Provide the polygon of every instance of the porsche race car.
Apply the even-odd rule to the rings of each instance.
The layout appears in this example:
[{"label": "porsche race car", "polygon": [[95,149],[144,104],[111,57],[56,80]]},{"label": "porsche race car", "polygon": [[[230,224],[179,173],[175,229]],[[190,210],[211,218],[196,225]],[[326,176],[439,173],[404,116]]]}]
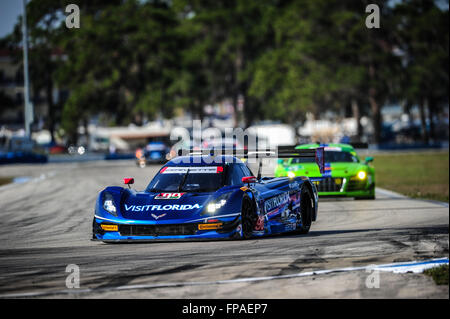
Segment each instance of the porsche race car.
[{"label": "porsche race car", "polygon": [[[312,223],[318,217],[318,197],[316,187],[308,177],[283,178],[261,177],[261,164],[256,177],[238,156],[207,154],[200,150],[200,155],[189,155],[179,156],[166,163],[158,172],[142,192],[130,188],[135,179],[127,178],[123,181],[130,187],[108,187],[99,193],[96,203],[93,221],[93,239],[106,242],[127,241],[178,240],[205,239],[245,239],[253,237],[288,232],[308,233]],[[323,148],[285,151],[277,156],[311,158],[320,167],[319,171],[324,171]],[[244,150],[247,158],[250,152]]]},{"label": "porsche race car", "polygon": [[375,168],[370,164],[373,160],[373,157],[367,157],[362,161],[352,146],[348,144],[304,144],[296,147],[296,149],[314,149],[318,147],[323,147],[325,152],[325,173],[323,174],[318,170],[314,161],[309,158],[293,158],[280,160],[275,170],[275,176],[279,177],[284,176],[308,176],[316,185],[319,196],[350,197],[357,199],[375,199]]}]

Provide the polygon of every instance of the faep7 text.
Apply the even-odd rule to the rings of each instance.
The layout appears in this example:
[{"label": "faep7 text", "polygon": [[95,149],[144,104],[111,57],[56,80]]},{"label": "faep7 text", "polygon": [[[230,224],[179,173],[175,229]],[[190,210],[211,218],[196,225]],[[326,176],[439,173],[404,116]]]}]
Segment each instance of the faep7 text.
[{"label": "faep7 text", "polygon": [[233,313],[231,314],[254,314],[261,313],[261,314],[265,313],[267,306],[267,304],[236,304],[232,303],[234,304],[227,304],[226,313],[227,311],[227,314]]}]

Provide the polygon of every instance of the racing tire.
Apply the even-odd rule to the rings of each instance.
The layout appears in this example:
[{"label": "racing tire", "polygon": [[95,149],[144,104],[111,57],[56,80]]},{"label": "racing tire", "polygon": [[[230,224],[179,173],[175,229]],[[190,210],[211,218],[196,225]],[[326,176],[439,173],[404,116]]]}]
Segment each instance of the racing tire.
[{"label": "racing tire", "polygon": [[98,227],[95,221],[95,217],[94,216],[92,223],[92,240],[96,240],[97,239],[95,235],[97,231]]},{"label": "racing tire", "polygon": [[248,239],[252,237],[253,232],[257,218],[254,205],[252,200],[248,197],[244,197],[242,203],[241,215],[242,231],[242,238],[244,239]]},{"label": "racing tire", "polygon": [[309,189],[305,187],[302,191],[301,195],[300,210],[302,222],[302,225],[296,230],[300,234],[306,234],[309,232],[312,222],[313,210],[314,208],[312,199],[312,195]]},{"label": "racing tire", "polygon": [[356,197],[353,199],[358,200],[374,200],[375,198],[375,185],[371,186],[370,190],[372,190],[372,194],[367,196]]}]

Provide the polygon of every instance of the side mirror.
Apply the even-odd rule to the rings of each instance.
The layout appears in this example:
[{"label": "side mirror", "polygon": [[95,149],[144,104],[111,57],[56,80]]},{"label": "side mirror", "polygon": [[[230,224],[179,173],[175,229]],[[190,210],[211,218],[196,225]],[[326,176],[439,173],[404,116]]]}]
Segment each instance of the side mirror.
[{"label": "side mirror", "polygon": [[242,178],[242,182],[245,183],[249,184],[251,183],[255,183],[257,179],[256,178],[255,176],[247,176]]},{"label": "side mirror", "polygon": [[373,157],[366,157],[365,160],[366,163],[372,162],[374,159]]},{"label": "side mirror", "polygon": [[129,189],[130,188],[132,187],[129,185],[134,184],[134,178],[124,178],[124,184],[128,185]]}]

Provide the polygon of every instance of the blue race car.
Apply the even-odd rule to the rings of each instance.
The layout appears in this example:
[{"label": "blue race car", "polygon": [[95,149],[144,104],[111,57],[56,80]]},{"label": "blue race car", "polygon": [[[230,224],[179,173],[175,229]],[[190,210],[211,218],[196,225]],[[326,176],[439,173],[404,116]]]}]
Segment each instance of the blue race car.
[{"label": "blue race car", "polygon": [[[280,178],[261,177],[261,161],[258,176],[254,177],[250,170],[236,155],[201,155],[178,156],[164,165],[155,176],[144,191],[131,190],[130,184],[134,183],[133,177],[123,180],[128,187],[108,187],[101,191],[96,202],[93,224],[93,239],[106,242],[133,241],[212,239],[239,239],[294,231],[303,234],[308,233],[312,223],[317,219],[318,209],[318,196],[315,186],[308,177]],[[323,173],[324,168],[323,157],[323,148],[318,149],[282,151],[276,157],[314,157]],[[246,157],[250,156],[250,152],[245,151]]]},{"label": "blue race car", "polygon": [[142,149],[138,149],[135,154],[136,158],[136,163],[138,167],[144,168],[147,164],[162,163],[166,162],[166,155],[170,152],[170,148],[166,144],[162,142],[150,142]]}]

